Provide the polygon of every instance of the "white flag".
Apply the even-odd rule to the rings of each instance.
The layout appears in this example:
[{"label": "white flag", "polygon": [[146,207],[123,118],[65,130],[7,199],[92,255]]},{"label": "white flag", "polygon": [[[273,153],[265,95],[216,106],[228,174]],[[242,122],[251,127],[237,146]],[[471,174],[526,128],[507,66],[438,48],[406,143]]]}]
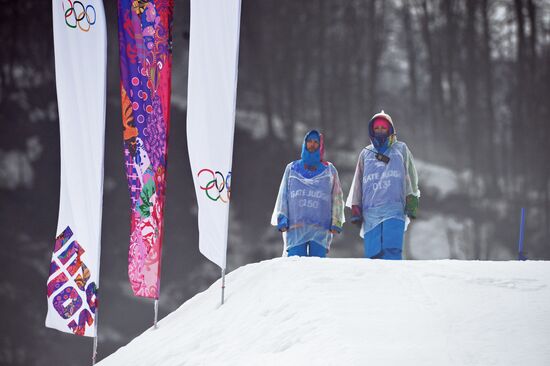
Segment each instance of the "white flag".
[{"label": "white flag", "polygon": [[106,64],[106,29],[104,9],[102,0],[84,0],[78,1],[52,0],[56,82],[60,127],[61,173],[60,208],[55,242],[47,286],[48,309],[45,326],[66,332],[92,337],[96,335],[96,297],[99,281],[104,155]]},{"label": "white flag", "polygon": [[199,247],[202,254],[222,268],[226,268],[226,261],[229,203],[231,187],[231,172],[235,115],[241,0],[191,0],[187,128],[188,148],[198,205]]}]

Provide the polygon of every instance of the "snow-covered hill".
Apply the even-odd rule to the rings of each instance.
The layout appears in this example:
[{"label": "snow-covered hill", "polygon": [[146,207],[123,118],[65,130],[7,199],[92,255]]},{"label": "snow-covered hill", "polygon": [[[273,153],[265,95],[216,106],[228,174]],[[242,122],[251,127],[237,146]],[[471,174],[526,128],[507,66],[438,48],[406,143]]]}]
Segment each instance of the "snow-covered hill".
[{"label": "snow-covered hill", "polygon": [[188,301],[161,321],[157,330],[150,329],[102,361],[98,366],[145,365],[167,366],[186,365],[367,365],[550,365],[550,262],[534,261],[523,262],[439,261],[388,261],[357,259],[292,258],[275,259],[241,267],[226,276],[226,303],[220,307],[220,281]]}]

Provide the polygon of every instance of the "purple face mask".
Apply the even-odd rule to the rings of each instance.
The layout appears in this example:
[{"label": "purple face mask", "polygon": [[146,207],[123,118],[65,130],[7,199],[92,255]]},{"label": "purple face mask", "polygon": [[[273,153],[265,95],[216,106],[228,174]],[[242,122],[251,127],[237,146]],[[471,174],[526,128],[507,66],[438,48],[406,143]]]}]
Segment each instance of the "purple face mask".
[{"label": "purple face mask", "polygon": [[389,136],[388,132],[378,131],[377,130],[374,134],[373,139],[373,144],[376,149],[380,152],[384,152],[387,148],[386,144]]}]

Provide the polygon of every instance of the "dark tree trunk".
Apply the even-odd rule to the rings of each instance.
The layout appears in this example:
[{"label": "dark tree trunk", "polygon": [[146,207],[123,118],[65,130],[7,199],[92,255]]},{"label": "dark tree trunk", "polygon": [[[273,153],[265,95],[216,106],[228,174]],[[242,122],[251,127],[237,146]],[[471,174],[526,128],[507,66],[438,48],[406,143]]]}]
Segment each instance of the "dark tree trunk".
[{"label": "dark tree trunk", "polygon": [[442,116],[442,97],[443,93],[441,81],[441,70],[435,45],[434,38],[431,28],[430,21],[431,16],[428,8],[428,4],[427,0],[423,0],[421,4],[423,16],[422,17],[422,35],[426,46],[428,61],[428,72],[430,76],[429,87],[429,97],[430,123],[431,139],[439,135],[438,132],[439,128],[438,125],[444,122]]},{"label": "dark tree trunk", "polygon": [[318,75],[318,99],[319,121],[319,129],[324,130],[326,126],[326,76],[326,60],[325,56],[326,26],[326,1],[322,0],[319,0],[318,4],[319,18],[318,41],[319,66]]},{"label": "dark tree trunk", "polygon": [[403,20],[406,50],[407,50],[408,69],[408,73],[410,89],[410,111],[414,114],[416,113],[418,106],[418,92],[417,69],[417,60],[416,56],[417,50],[415,44],[414,34],[411,19],[410,8],[408,5],[404,5],[401,9]]},{"label": "dark tree trunk", "polygon": [[496,130],[495,114],[494,109],[493,66],[491,56],[491,38],[489,18],[489,0],[483,0],[481,6],[481,11],[483,23],[482,50],[482,65],[484,80],[484,88],[485,96],[484,100],[485,120],[489,132],[487,135],[487,142],[489,149],[487,152],[489,166],[487,168],[488,176],[487,180],[492,188],[488,193],[494,196],[499,194],[497,180],[499,171],[497,166],[499,150],[494,137]]},{"label": "dark tree trunk", "polygon": [[444,49],[445,53],[445,73],[448,84],[448,98],[445,103],[446,117],[446,123],[451,127],[444,129],[449,132],[446,135],[453,146],[453,151],[459,151],[460,147],[466,142],[458,124],[458,116],[461,102],[458,94],[456,77],[457,67],[457,59],[458,55],[456,46],[457,42],[457,27],[456,20],[457,16],[456,5],[456,1],[452,0],[442,1],[443,10],[445,15],[446,24],[445,29],[445,45]]},{"label": "dark tree trunk", "polygon": [[377,105],[378,101],[377,90],[377,86],[380,68],[380,61],[382,54],[382,49],[381,45],[383,34],[384,11],[378,11],[379,2],[375,0],[369,1],[368,10],[369,19],[368,24],[369,47],[368,52],[369,55],[367,85],[367,103],[368,109],[367,113],[369,116],[379,111],[378,110]]},{"label": "dark tree trunk", "polygon": [[[353,90],[356,97],[354,100],[356,106],[355,117],[360,123],[350,126],[350,131],[353,135],[355,143],[359,146],[364,146],[365,142],[363,137],[366,130],[364,121],[368,118],[370,111],[367,106],[366,87],[366,79],[364,70],[369,50],[369,43],[366,36],[368,29],[367,27],[370,17],[361,12],[357,18],[353,28],[353,36],[355,48],[354,66],[355,80]],[[357,10],[363,10],[359,6]]]},{"label": "dark tree trunk", "polygon": [[[478,59],[476,51],[476,28],[475,28],[477,12],[477,0],[467,0],[466,7],[466,17],[465,40],[464,44],[466,52],[466,57],[463,69],[463,78],[465,83],[466,101],[466,111],[467,121],[466,126],[469,143],[468,150],[470,154],[470,166],[473,173],[471,178],[476,179],[480,170],[480,155],[477,154],[480,144],[484,142],[483,128],[477,128],[481,121],[481,119],[478,102],[478,89],[477,84],[479,76],[478,67]],[[473,180],[470,185],[475,189]]]},{"label": "dark tree trunk", "polygon": [[[515,91],[512,95],[515,101],[515,107],[513,113],[513,119],[512,128],[514,136],[518,136],[523,129],[524,120],[527,112],[525,95],[527,78],[526,71],[527,60],[526,49],[526,33],[524,15],[523,13],[524,5],[522,0],[514,0],[517,26],[517,55],[516,78],[516,87]],[[524,159],[527,155],[525,153],[525,146],[522,144],[518,147],[519,149],[514,170],[517,175],[526,173],[522,166]],[[514,195],[521,191],[521,187],[515,186]]]}]

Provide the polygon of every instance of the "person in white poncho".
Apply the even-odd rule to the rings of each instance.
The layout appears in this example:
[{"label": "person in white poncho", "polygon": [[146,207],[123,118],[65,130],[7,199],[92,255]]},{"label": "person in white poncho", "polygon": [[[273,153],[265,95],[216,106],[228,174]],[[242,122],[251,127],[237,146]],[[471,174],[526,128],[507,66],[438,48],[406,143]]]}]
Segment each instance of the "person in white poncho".
[{"label": "person in white poncho", "polygon": [[301,159],[291,162],[286,167],[280,187],[271,223],[282,232],[285,245],[285,253],[289,256],[306,256],[325,257],[329,250],[334,233],[341,233],[344,220],[344,208],[343,195],[337,171],[333,164],[323,161],[324,146],[323,137],[318,131],[312,130],[306,134],[302,149]]},{"label": "person in white poncho", "polygon": [[410,218],[416,218],[419,197],[418,178],[412,155],[406,144],[396,139],[396,133],[391,117],[383,111],[375,114],[369,122],[368,131],[372,144],[364,148],[360,153],[354,177],[346,205],[352,209],[352,215],[351,222],[362,226],[360,235],[364,240],[365,257],[379,259],[402,259],[404,230]]}]

